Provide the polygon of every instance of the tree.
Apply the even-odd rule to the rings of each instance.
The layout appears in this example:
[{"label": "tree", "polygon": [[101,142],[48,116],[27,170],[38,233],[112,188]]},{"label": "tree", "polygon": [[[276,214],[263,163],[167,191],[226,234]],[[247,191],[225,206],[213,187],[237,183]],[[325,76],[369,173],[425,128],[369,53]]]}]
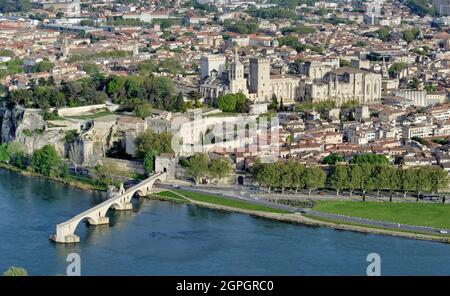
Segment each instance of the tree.
[{"label": "tree", "polygon": [[414,33],[410,30],[405,30],[403,33],[403,39],[408,43],[412,42],[415,38]]},{"label": "tree", "polygon": [[388,70],[389,76],[392,78],[397,78],[400,73],[409,66],[408,65],[408,64],[404,62],[398,62],[391,65]]},{"label": "tree", "polygon": [[144,169],[148,176],[149,175],[154,171],[154,163],[156,152],[157,151],[150,151],[145,155],[144,162]]},{"label": "tree", "polygon": [[147,61],[140,62],[138,65],[138,70],[140,74],[145,75],[149,75],[153,73],[156,69],[156,64],[151,60],[145,60]]},{"label": "tree", "polygon": [[322,161],[322,164],[334,165],[340,162],[343,162],[344,160],[344,158],[338,153],[331,153],[325,157],[324,158]]},{"label": "tree", "polygon": [[242,113],[248,113],[250,110],[250,102],[243,93],[237,93],[239,94],[235,94],[236,98],[236,107],[235,112]]},{"label": "tree", "polygon": [[273,94],[271,100],[271,102],[268,107],[269,110],[277,110],[278,108],[278,102],[277,98],[275,94]]},{"label": "tree", "polygon": [[3,276],[28,276],[28,272],[24,268],[11,266],[3,274]]},{"label": "tree", "polygon": [[72,130],[68,130],[65,132],[64,141],[68,144],[73,142],[78,138],[79,134],[78,134],[77,130],[73,129]]},{"label": "tree", "polygon": [[333,189],[336,190],[336,195],[339,196],[339,191],[343,189],[347,188],[348,175],[346,166],[341,164],[339,164],[334,166],[333,170],[330,176],[330,184]]},{"label": "tree", "polygon": [[202,177],[203,178],[208,172],[209,160],[207,155],[203,153],[194,153],[189,159],[187,165],[187,175],[193,178],[196,184],[200,183]]},{"label": "tree", "polygon": [[82,20],[81,20],[79,24],[81,25],[79,26],[93,26],[95,25],[94,20],[90,19],[84,19]]},{"label": "tree", "polygon": [[154,132],[150,129],[147,130],[139,134],[138,135],[135,140],[136,149],[138,158],[144,158],[149,151],[155,151],[156,155],[158,155],[161,153],[167,153],[172,152],[171,144],[172,138],[172,134],[169,132],[162,132],[158,134]]},{"label": "tree", "polygon": [[389,166],[387,165],[379,165],[374,168],[374,182],[376,185],[377,197],[378,197],[381,190],[386,190],[390,189],[390,182],[389,178],[390,178]]},{"label": "tree", "polygon": [[16,140],[9,143],[7,149],[7,153],[9,154],[10,158],[10,163],[20,168],[24,168],[25,166],[25,161],[24,148],[22,144]]},{"label": "tree", "polygon": [[16,105],[16,104],[25,106],[25,107],[32,101],[33,93],[31,90],[24,89],[20,89],[18,90],[14,90],[9,93],[7,98],[10,103]]},{"label": "tree", "polygon": [[409,169],[405,169],[401,170],[401,187],[404,192],[404,197],[406,197],[408,191],[413,191],[415,188],[415,173],[413,169],[407,168]]},{"label": "tree", "polygon": [[403,39],[408,43],[409,43],[418,38],[420,34],[420,29],[419,29],[415,27],[409,30],[404,30],[403,35]]},{"label": "tree", "polygon": [[338,66],[342,67],[346,66],[351,67],[352,63],[351,65],[351,62],[345,59],[340,59],[340,65]]},{"label": "tree", "polygon": [[360,186],[362,175],[361,167],[358,165],[352,165],[348,166],[348,187],[350,190],[350,196],[352,196],[354,190],[360,188]]},{"label": "tree", "polygon": [[372,190],[376,187],[375,186],[373,175],[374,169],[373,165],[364,163],[365,164],[359,164],[362,173],[360,181],[360,186],[359,186],[363,193],[363,201],[365,201],[366,192]]},{"label": "tree", "polygon": [[45,60],[42,61],[37,63],[33,68],[34,72],[50,72],[54,67],[54,63],[53,63],[48,60],[43,59]]},{"label": "tree", "polygon": [[430,180],[430,188],[432,192],[437,193],[439,190],[448,189],[448,186],[449,180],[447,172],[439,167],[429,167],[428,170],[429,170]]},{"label": "tree", "polygon": [[153,106],[149,103],[147,102],[143,102],[138,104],[137,104],[134,111],[136,116],[144,119],[150,115],[151,115],[152,107]]},{"label": "tree", "polygon": [[280,178],[279,182],[283,195],[284,193],[285,188],[289,188],[293,186],[293,170],[294,164],[293,166],[293,161],[289,161],[286,163],[278,163],[278,168],[280,172]]},{"label": "tree", "polygon": [[209,167],[209,172],[212,178],[217,179],[217,183],[219,183],[221,179],[222,179],[228,176],[232,173],[233,169],[232,165],[228,159],[223,157],[224,158],[215,159],[211,160]]},{"label": "tree", "polygon": [[55,148],[51,145],[46,145],[39,149],[34,151],[31,161],[31,166],[34,171],[41,174],[45,176],[61,176],[60,170],[62,166],[62,161]]},{"label": "tree", "polygon": [[221,111],[226,112],[236,112],[236,96],[233,94],[225,94],[227,95],[223,95],[218,98],[218,107]]},{"label": "tree", "polygon": [[419,167],[421,168],[414,169],[415,174],[414,178],[415,188],[416,193],[417,191],[417,196],[416,201],[418,202],[419,197],[421,193],[422,192],[426,192],[431,190],[431,177],[429,173],[429,169],[426,167]]},{"label": "tree", "polygon": [[393,193],[395,190],[399,190],[401,187],[401,179],[400,172],[396,167],[392,166],[387,166],[386,171],[386,173],[388,181],[388,189],[390,193],[390,202],[392,202]]},{"label": "tree", "polygon": [[182,112],[183,113],[187,111],[187,106],[185,100],[184,102],[183,94],[180,92],[179,92],[174,101],[174,105],[173,110],[178,112]]},{"label": "tree", "polygon": [[99,72],[99,69],[97,65],[93,63],[84,63],[82,66],[82,70],[88,74],[91,75]]},{"label": "tree", "polygon": [[10,159],[10,154],[8,152],[8,145],[5,143],[4,143],[0,145],[0,162],[7,163],[9,163]]},{"label": "tree", "polygon": [[376,164],[385,165],[389,164],[389,160],[384,154],[368,153],[363,153],[355,155],[351,160],[350,163],[355,164],[370,164],[374,165]]},{"label": "tree", "polygon": [[30,10],[31,8],[31,4],[29,0],[1,0],[0,3],[0,12],[4,13],[15,12],[26,12]]},{"label": "tree", "polygon": [[308,167],[307,169],[306,167],[305,180],[305,186],[308,190],[308,194],[310,195],[312,190],[315,189],[323,188],[325,186],[326,176],[326,175],[322,168],[318,167]]},{"label": "tree", "polygon": [[296,195],[299,189],[304,187],[305,185],[305,166],[298,162],[293,162],[292,175],[292,185],[295,189],[295,190]]},{"label": "tree", "polygon": [[119,92],[124,91],[125,87],[125,79],[122,77],[117,76],[113,76],[109,81],[107,84],[106,89],[108,95],[114,97],[112,98],[117,98],[119,94]]},{"label": "tree", "polygon": [[390,33],[389,28],[385,26],[385,27],[380,28],[377,32],[378,36],[378,38],[382,40],[383,41],[387,41],[390,35]]},{"label": "tree", "polygon": [[277,169],[274,163],[266,163],[262,164],[255,164],[256,168],[252,169],[254,175],[255,173],[255,178],[260,185],[265,186],[268,188],[268,193],[270,194],[272,188],[277,185],[279,177],[280,172]]},{"label": "tree", "polygon": [[225,20],[224,22],[224,26],[227,31],[233,32],[241,34],[252,34],[257,32],[259,27],[257,22],[253,20],[252,21],[236,20]]},{"label": "tree", "polygon": [[156,77],[153,81],[152,89],[152,93],[153,99],[156,104],[157,108],[164,109],[168,109],[168,108],[171,104],[170,100],[175,92],[173,84],[171,79],[167,77],[162,76],[160,77]]}]

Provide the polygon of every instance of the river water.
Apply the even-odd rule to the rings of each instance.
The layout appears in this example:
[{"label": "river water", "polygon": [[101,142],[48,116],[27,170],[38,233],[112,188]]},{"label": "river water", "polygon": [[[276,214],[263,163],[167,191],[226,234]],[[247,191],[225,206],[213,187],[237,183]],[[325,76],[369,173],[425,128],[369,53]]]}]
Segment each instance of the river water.
[{"label": "river water", "polygon": [[62,245],[54,243],[47,238],[55,231],[55,225],[102,201],[100,194],[77,189],[66,185],[34,177],[26,177],[0,169],[0,272],[11,266],[25,267],[31,275],[59,275],[66,274],[67,254],[78,253],[81,259],[81,274],[86,275],[342,275],[365,275],[368,264],[366,258],[369,253],[378,253],[381,257],[381,274],[386,275],[450,275],[450,245],[440,243],[342,231],[321,227],[314,227],[270,221],[241,214],[220,212],[198,207],[144,199],[134,202],[135,210],[127,212],[108,211],[111,226],[90,227],[81,222],[76,231],[82,242],[74,245]]}]

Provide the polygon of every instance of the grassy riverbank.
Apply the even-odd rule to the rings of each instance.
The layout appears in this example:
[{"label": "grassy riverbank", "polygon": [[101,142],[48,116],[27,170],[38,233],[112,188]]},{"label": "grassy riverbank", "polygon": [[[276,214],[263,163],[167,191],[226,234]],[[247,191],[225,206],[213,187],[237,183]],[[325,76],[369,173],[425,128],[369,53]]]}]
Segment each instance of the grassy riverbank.
[{"label": "grassy riverbank", "polygon": [[229,207],[246,210],[284,214],[288,214],[290,212],[282,210],[249,202],[224,198],[217,195],[209,194],[205,193],[186,191],[188,190],[175,189],[173,191],[192,200],[204,203],[214,204],[216,205]]},{"label": "grassy riverbank", "polygon": [[173,192],[169,191],[162,191],[152,195],[155,197],[161,200],[165,200],[174,202],[183,203],[190,203],[189,200]]},{"label": "grassy riverbank", "polygon": [[354,217],[411,225],[432,227],[437,228],[450,228],[450,204],[414,203],[399,203],[377,202],[363,202],[341,201],[318,201],[313,209],[317,211]]},{"label": "grassy riverbank", "polygon": [[11,171],[15,172],[24,176],[33,176],[42,178],[70,185],[81,189],[90,190],[107,191],[107,186],[97,184],[90,178],[82,176],[69,175],[65,178],[48,177],[31,171],[26,169],[21,169],[12,165],[0,162],[0,168]]},{"label": "grassy riverbank", "polygon": [[[450,243],[450,236],[438,233],[434,234],[387,228],[354,223],[349,223],[335,220],[289,212],[258,205],[247,202],[229,199],[216,195],[205,193],[176,189],[168,191],[164,191],[154,194],[159,199],[182,203],[191,203],[208,208],[247,214],[257,217],[283,222],[305,224],[305,225],[329,227],[341,230],[353,231],[365,233],[369,233],[402,237],[414,239],[436,241]],[[396,218],[398,216],[408,216],[407,209],[401,206],[395,209],[401,213],[393,216]],[[325,209],[336,208],[342,205],[327,204],[329,205],[321,205],[320,208]],[[443,215],[439,211],[432,207],[426,214],[433,214]],[[360,202],[350,202],[352,207],[355,204],[364,204]],[[351,213],[355,214],[356,210]],[[443,225],[438,221],[439,225]]]}]

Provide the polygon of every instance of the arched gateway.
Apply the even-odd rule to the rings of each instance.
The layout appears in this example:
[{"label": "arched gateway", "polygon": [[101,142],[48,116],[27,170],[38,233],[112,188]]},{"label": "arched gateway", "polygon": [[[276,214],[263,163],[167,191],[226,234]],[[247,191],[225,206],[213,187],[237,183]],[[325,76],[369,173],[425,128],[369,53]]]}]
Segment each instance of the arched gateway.
[{"label": "arched gateway", "polygon": [[56,226],[56,233],[49,238],[58,243],[74,243],[79,242],[79,238],[74,232],[81,221],[86,221],[91,225],[96,225],[109,224],[109,219],[106,215],[107,211],[111,208],[115,210],[131,210],[132,208],[131,200],[134,195],[145,196],[150,192],[155,182],[160,182],[166,179],[166,173],[162,172],[153,175],[125,191],[122,187],[119,193],[98,205],[76,216],[71,219],[57,225]]}]

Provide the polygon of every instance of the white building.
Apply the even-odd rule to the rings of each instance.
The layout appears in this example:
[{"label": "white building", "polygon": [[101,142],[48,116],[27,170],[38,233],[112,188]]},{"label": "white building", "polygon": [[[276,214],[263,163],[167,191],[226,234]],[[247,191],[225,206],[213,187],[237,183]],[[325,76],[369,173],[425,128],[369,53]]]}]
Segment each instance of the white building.
[{"label": "white building", "polygon": [[221,76],[225,69],[225,60],[226,62],[225,56],[221,55],[207,55],[201,57],[201,79],[205,79],[206,77],[210,76],[212,71],[214,70],[216,71],[218,76]]},{"label": "white building", "polygon": [[435,11],[438,15],[445,16],[449,16],[450,14],[450,0],[433,0],[433,7]]}]

